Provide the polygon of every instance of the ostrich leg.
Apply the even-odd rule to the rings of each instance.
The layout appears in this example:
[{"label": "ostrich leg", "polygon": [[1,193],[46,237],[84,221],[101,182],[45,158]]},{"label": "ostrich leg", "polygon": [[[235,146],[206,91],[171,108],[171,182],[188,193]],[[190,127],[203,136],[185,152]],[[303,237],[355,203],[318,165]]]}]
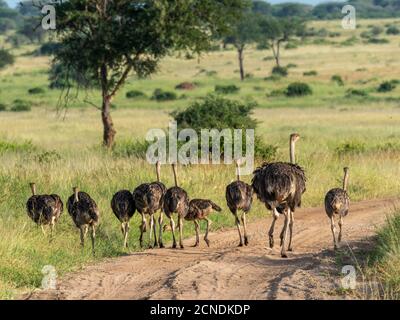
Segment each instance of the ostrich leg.
[{"label": "ostrich leg", "polygon": [[150,226],[149,230],[150,228],[149,235],[149,248],[153,248],[152,242],[153,232],[155,227],[154,220],[154,213],[151,212],[150,215]]},{"label": "ostrich leg", "polygon": [[92,246],[92,252],[94,256],[95,254],[95,226],[93,225],[91,226],[92,230],[91,234]]},{"label": "ostrich leg", "polygon": [[333,237],[334,247],[335,251],[337,249],[337,245],[335,231],[336,231],[334,218],[333,213],[331,217],[330,216],[331,224],[331,229]]},{"label": "ostrich leg", "polygon": [[208,218],[205,218],[205,219],[207,223],[206,231],[204,239],[208,247],[210,247],[210,242],[208,238],[209,230],[212,223]]},{"label": "ostrich leg", "polygon": [[242,247],[243,246],[243,242],[241,230],[240,225],[240,221],[237,214],[237,211],[236,210],[234,211],[235,221],[237,228],[240,240],[239,245],[239,247]]},{"label": "ostrich leg", "polygon": [[144,213],[141,213],[142,222],[140,228],[141,234],[139,239],[141,248],[143,247],[143,233],[146,232],[146,219],[144,215]]},{"label": "ostrich leg", "polygon": [[273,219],[269,232],[269,245],[271,249],[274,247],[274,239],[273,235],[276,222],[279,216],[279,214],[276,209],[275,207],[273,210]]},{"label": "ostrich leg", "polygon": [[153,221],[153,225],[154,239],[154,247],[158,247],[159,243],[157,237],[157,235],[156,230],[157,232],[156,219],[154,214],[152,217]]},{"label": "ostrich leg", "polygon": [[343,221],[343,217],[344,216],[340,215],[339,224],[338,222],[339,226],[340,231],[339,229],[338,243],[340,243],[342,239],[342,233]]},{"label": "ostrich leg", "polygon": [[170,218],[170,223],[173,239],[173,243],[172,248],[176,248],[177,246],[175,235],[175,223],[172,216]]},{"label": "ostrich leg", "polygon": [[179,214],[178,219],[179,235],[179,240],[180,248],[182,249],[184,248],[183,241],[183,219]]},{"label": "ostrich leg", "polygon": [[193,247],[198,247],[199,245],[199,228],[200,230],[199,222],[196,220],[192,221],[194,222],[196,235],[196,241]]},{"label": "ostrich leg", "polygon": [[288,231],[289,222],[290,218],[290,210],[291,209],[287,208],[284,213],[285,217],[284,226],[284,234],[282,244],[281,253],[281,257],[283,258],[287,258],[286,249],[285,245],[287,237]]},{"label": "ostrich leg", "polygon": [[290,231],[289,238],[289,242],[288,251],[293,251],[292,242],[293,233],[294,217],[294,212],[290,210],[290,214],[289,216],[290,220],[289,225],[289,233]]},{"label": "ostrich leg", "polygon": [[128,241],[127,243],[128,238],[129,226],[129,222],[126,222],[124,225],[124,247],[127,248],[128,248]]},{"label": "ostrich leg", "polygon": [[244,242],[245,246],[247,246],[249,242],[248,241],[247,229],[246,216],[246,212],[243,212],[241,219],[243,224],[244,234]]},{"label": "ostrich leg", "polygon": [[159,246],[160,248],[164,248],[163,240],[162,236],[163,232],[163,210],[160,211],[159,222]]},{"label": "ostrich leg", "polygon": [[85,239],[84,232],[84,226],[81,226],[80,229],[80,236],[81,244],[80,242],[82,249],[84,246],[84,237]]}]

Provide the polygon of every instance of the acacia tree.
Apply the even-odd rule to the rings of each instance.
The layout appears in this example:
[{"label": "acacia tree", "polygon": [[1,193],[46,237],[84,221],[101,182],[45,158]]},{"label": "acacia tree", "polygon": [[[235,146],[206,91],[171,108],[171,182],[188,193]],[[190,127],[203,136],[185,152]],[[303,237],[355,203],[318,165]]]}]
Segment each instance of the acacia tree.
[{"label": "acacia tree", "polygon": [[209,48],[213,35],[226,32],[230,22],[236,19],[246,4],[246,0],[178,0],[174,1],[166,0],[71,0],[57,2],[55,6],[57,17],[57,27],[56,32],[62,48],[55,54],[54,62],[63,64],[67,68],[98,79],[101,88],[102,104],[100,108],[104,130],[103,137],[103,144],[109,148],[113,145],[116,132],[110,112],[112,100],[124,84],[128,76],[133,73],[139,76],[148,76],[156,71],[159,61],[173,50],[183,50],[199,53]]},{"label": "acacia tree", "polygon": [[223,42],[233,44],[236,49],[238,53],[238,57],[240,73],[240,77],[242,81],[245,79],[244,60],[244,51],[247,46],[252,43],[256,42],[260,37],[260,25],[258,22],[258,15],[254,14],[250,12],[245,12],[242,16],[237,22],[232,29],[231,33],[230,33]]},{"label": "acacia tree", "polygon": [[260,19],[260,32],[270,45],[277,67],[280,67],[280,61],[281,45],[289,40],[296,35],[302,34],[305,27],[304,21],[300,19],[296,18],[283,18],[265,17],[262,19]]}]

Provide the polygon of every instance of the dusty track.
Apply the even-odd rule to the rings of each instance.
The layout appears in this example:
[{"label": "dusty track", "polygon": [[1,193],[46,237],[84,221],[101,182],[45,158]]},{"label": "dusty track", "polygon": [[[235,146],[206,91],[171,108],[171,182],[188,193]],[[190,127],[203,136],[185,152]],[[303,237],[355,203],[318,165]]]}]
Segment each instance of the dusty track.
[{"label": "dusty track", "polygon": [[[249,224],[250,246],[241,248],[237,247],[239,237],[235,228],[210,234],[211,248],[207,248],[203,241],[200,248],[191,248],[194,239],[185,240],[185,250],[156,249],[117,258],[86,268],[78,273],[70,274],[61,280],[56,291],[39,291],[24,297],[32,299],[328,299],[343,298],[336,294],[339,272],[338,267],[333,263],[332,238],[328,220],[322,208],[300,209],[295,216],[294,252],[290,254],[288,259],[281,259],[278,245],[272,250],[266,247],[267,241],[267,232],[271,219],[265,218]],[[393,206],[394,200],[372,200],[352,204],[349,216],[345,219],[344,234],[345,241],[342,245],[354,249],[368,242],[368,237],[374,234],[375,228],[384,222],[387,214]],[[275,236],[277,245],[283,220],[281,216],[275,230]],[[186,227],[192,228],[192,224],[186,223]]]}]

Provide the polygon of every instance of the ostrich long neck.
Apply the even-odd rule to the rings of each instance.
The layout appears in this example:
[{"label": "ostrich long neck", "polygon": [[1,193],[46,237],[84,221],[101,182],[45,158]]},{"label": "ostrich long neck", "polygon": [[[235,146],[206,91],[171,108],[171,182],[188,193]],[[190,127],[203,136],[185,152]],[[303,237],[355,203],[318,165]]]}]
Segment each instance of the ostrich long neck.
[{"label": "ostrich long neck", "polygon": [[348,181],[349,175],[347,171],[346,171],[344,176],[343,183],[343,190],[346,191],[347,191],[348,185]]},{"label": "ostrich long neck", "polygon": [[74,200],[75,202],[79,202],[79,198],[78,195],[79,191],[80,190],[76,189],[74,191]]},{"label": "ostrich long neck", "polygon": [[290,162],[293,164],[297,163],[295,161],[295,142],[292,140],[290,140]]},{"label": "ostrich long neck", "polygon": [[36,188],[35,184],[32,184],[31,187],[32,195],[35,196],[36,194]]},{"label": "ostrich long neck", "polygon": [[173,170],[174,178],[175,186],[178,187],[177,174],[176,170],[176,166],[173,166]]},{"label": "ostrich long neck", "polygon": [[160,167],[158,163],[157,162],[156,171],[157,177],[157,181],[160,182]]}]

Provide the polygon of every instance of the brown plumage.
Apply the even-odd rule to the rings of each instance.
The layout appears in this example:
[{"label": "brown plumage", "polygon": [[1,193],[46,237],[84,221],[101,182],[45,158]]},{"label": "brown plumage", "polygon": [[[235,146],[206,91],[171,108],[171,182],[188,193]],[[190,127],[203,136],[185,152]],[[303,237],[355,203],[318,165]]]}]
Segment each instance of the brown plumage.
[{"label": "brown plumage", "polygon": [[199,233],[200,229],[199,220],[205,220],[207,224],[207,227],[204,239],[207,245],[210,246],[210,242],[208,238],[209,230],[211,223],[212,223],[210,219],[208,219],[208,215],[214,211],[214,210],[221,213],[222,209],[212,201],[204,199],[192,199],[189,204],[189,210],[186,216],[185,215],[185,220],[194,222],[196,234],[196,242],[194,246],[196,248],[199,244]]},{"label": "brown plumage", "polygon": [[296,208],[301,206],[301,199],[302,195],[306,190],[306,177],[303,169],[299,166],[295,164],[295,144],[299,138],[299,134],[292,134],[290,137],[290,155],[291,163],[285,163],[281,162],[273,163],[265,163],[254,171],[254,176],[252,182],[252,186],[259,200],[265,204],[266,208],[273,211],[273,221],[269,233],[269,244],[272,249],[274,243],[273,234],[276,221],[281,213],[285,215],[285,222],[280,236],[281,240],[281,256],[287,258],[285,246],[288,228],[290,232],[288,251],[292,251],[292,242],[294,219],[294,213]]},{"label": "brown plumage", "polygon": [[[154,246],[160,246],[160,249],[164,247],[162,240],[163,204],[164,196],[166,191],[166,187],[160,180],[160,162],[157,162],[156,167],[157,181],[152,183],[146,183],[139,186],[133,191],[133,195],[135,203],[136,208],[141,215],[142,221],[140,228],[141,233],[140,238],[140,242],[141,248],[143,245],[143,233],[146,232],[146,219],[145,215],[148,214],[150,217],[150,233],[149,237],[150,245],[151,248],[152,236],[153,231],[154,233]],[[159,223],[159,238],[157,239],[155,216],[155,213],[160,210]]]},{"label": "brown plumage", "polygon": [[131,192],[127,190],[121,190],[116,193],[113,197],[111,201],[111,207],[115,215],[121,223],[121,230],[124,237],[124,247],[127,248],[129,243],[127,242],[129,229],[129,223],[136,210],[135,202],[133,196]]},{"label": "brown plumage", "polygon": [[49,225],[51,234],[50,235],[50,240],[52,240],[54,228],[61,215],[63,211],[63,203],[61,199],[58,195],[54,194],[50,195],[36,195],[36,184],[31,182],[30,187],[32,192],[32,196],[28,200],[26,204],[27,214],[37,225],[41,226],[43,233],[45,233],[43,225]]},{"label": "brown plumage", "polygon": [[184,248],[182,239],[183,237],[183,220],[188,213],[189,209],[189,198],[186,191],[178,186],[176,170],[176,164],[173,164],[172,167],[174,176],[175,186],[167,190],[164,197],[164,201],[163,205],[164,211],[166,215],[170,220],[170,225],[172,230],[173,238],[173,248],[177,247],[175,235],[175,223],[173,217],[173,213],[177,213],[178,217],[179,239],[180,246],[182,249]]},{"label": "brown plumage", "polygon": [[[247,246],[248,244],[248,238],[246,224],[246,215],[250,210],[252,205],[253,197],[253,190],[251,186],[240,180],[240,171],[239,162],[235,161],[237,173],[237,181],[233,182],[226,187],[226,197],[227,205],[230,210],[234,216],[240,239],[239,246],[243,246],[243,243]],[[242,235],[240,225],[240,221],[238,215],[239,210],[243,211],[241,219],[243,224],[244,232],[244,242],[243,242]]]},{"label": "brown plumage", "polygon": [[[349,173],[349,169],[344,167],[343,189],[337,188],[331,190],[326,194],[325,201],[325,209],[331,223],[331,228],[333,237],[334,247],[337,250],[337,244],[341,242],[342,237],[342,233],[343,219],[347,215],[349,211],[350,201],[347,191]],[[339,215],[339,225],[340,231],[338,236],[338,240],[336,242],[335,227],[335,215]]]},{"label": "brown plumage", "polygon": [[96,227],[99,222],[99,216],[100,216],[98,207],[96,203],[87,193],[83,192],[79,192],[79,188],[75,187],[73,189],[73,194],[69,198],[67,203],[67,207],[69,214],[76,226],[80,231],[81,246],[84,247],[84,241],[89,228],[91,228],[91,233],[92,247],[93,255],[95,252],[95,232]]}]

